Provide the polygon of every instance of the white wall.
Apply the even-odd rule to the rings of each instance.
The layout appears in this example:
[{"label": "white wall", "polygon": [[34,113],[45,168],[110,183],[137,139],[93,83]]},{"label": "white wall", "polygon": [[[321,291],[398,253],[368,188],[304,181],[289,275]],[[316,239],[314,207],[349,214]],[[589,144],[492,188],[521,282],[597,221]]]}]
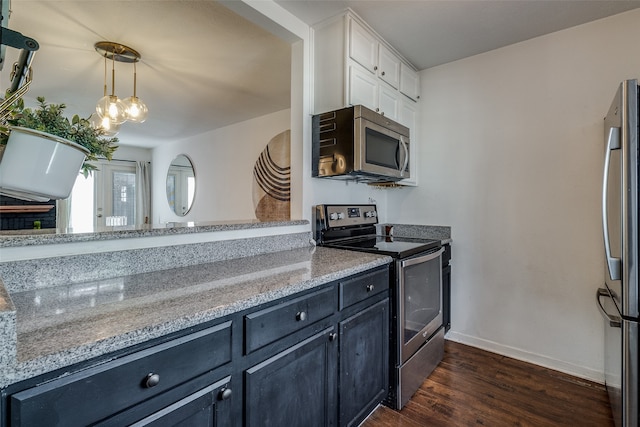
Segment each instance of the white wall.
[{"label": "white wall", "polygon": [[636,10],[420,72],[422,88],[420,187],[389,194],[390,221],[453,226],[452,318],[450,338],[589,378],[603,381],[603,321],[595,305],[595,291],[603,283],[603,260],[600,201],[603,154],[603,120],[620,80],[640,77],[640,57],[637,44],[640,39],[640,10]]},{"label": "white wall", "polygon": [[[170,144],[158,147],[153,150],[152,170],[153,214],[154,224],[175,221],[215,221],[255,219],[252,195],[253,187],[253,166],[271,138],[290,128],[291,111],[288,109],[243,122]],[[171,211],[167,202],[165,181],[169,165],[178,154],[185,154],[193,161],[196,178],[195,198],[190,211],[185,217],[180,217]]]},{"label": "white wall", "polygon": [[118,160],[143,161],[151,161],[152,157],[152,149],[137,147],[123,145],[119,145],[118,149],[116,151],[113,155],[113,159]]}]

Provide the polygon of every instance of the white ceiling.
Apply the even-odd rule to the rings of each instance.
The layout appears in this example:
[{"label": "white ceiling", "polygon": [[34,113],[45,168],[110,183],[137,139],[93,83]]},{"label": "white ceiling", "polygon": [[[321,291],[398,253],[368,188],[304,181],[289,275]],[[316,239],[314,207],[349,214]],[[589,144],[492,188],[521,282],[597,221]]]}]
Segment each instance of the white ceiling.
[{"label": "white ceiling", "polygon": [[[79,0],[12,0],[9,27],[37,40],[40,46],[31,65],[34,71],[33,82],[25,99],[43,96],[50,102],[67,104],[67,113],[88,117],[103,94],[104,60],[94,49],[94,43],[103,40],[118,42],[136,49],[143,57],[137,65],[137,94],[149,107],[149,118],[142,124],[124,123],[118,136],[122,145],[152,147],[290,107],[290,77],[291,49],[290,44],[278,38],[214,1],[174,0],[151,1]],[[133,65],[116,62],[116,95],[125,99],[133,93]],[[9,87],[8,76],[18,51],[7,48],[7,64],[3,67],[1,79],[2,91]],[[111,91],[111,63],[109,63],[107,80]]]},{"label": "white ceiling", "polygon": [[[143,58],[138,65],[138,96],[149,105],[149,117],[144,124],[124,124],[119,136],[122,145],[152,147],[290,107],[290,43],[273,35],[212,0],[13,0],[9,27],[37,40],[41,46],[33,61],[34,79],[27,100],[43,95],[49,102],[66,102],[69,114],[91,115],[96,101],[103,95],[104,63],[93,47],[96,41],[109,40],[128,45],[140,52]],[[475,0],[471,1],[335,0],[275,0],[279,4],[310,25],[350,7],[420,70],[639,7],[640,1]],[[133,88],[132,65],[116,63],[116,94],[123,98],[130,96]],[[7,49],[7,63],[0,76],[1,90],[8,87],[10,65],[18,55],[16,49]]]},{"label": "white ceiling", "polygon": [[310,26],[349,7],[360,16],[408,60],[421,70],[492,50],[501,47],[640,7],[640,1],[618,0],[492,0],[330,0],[274,0]]}]

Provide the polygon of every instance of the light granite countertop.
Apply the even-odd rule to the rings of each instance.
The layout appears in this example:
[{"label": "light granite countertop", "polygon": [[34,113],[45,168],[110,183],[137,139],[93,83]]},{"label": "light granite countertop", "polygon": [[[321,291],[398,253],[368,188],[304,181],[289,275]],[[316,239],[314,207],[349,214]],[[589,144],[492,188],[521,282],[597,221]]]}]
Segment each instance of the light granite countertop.
[{"label": "light granite countertop", "polygon": [[171,236],[186,234],[194,234],[206,232],[218,232],[269,228],[274,227],[305,225],[310,223],[305,220],[297,220],[262,222],[258,220],[237,220],[239,221],[181,222],[174,222],[152,225],[100,227],[90,232],[74,232],[73,230],[59,229],[24,230],[0,231],[0,248],[67,243],[86,242],[146,237]]},{"label": "light granite countertop", "polygon": [[178,331],[333,281],[354,274],[389,263],[392,258],[372,254],[310,246],[234,259],[225,260],[71,284],[9,292],[0,280],[0,313],[5,315],[0,334],[2,351],[0,355],[0,387]]}]

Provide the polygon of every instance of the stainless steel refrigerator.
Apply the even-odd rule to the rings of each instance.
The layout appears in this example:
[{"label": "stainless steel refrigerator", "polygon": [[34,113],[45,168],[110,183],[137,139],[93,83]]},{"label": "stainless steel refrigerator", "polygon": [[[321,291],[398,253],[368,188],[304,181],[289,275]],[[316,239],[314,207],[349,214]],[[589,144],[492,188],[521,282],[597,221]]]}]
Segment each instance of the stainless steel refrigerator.
[{"label": "stainless steel refrigerator", "polygon": [[628,80],[621,83],[604,122],[605,157],[603,178],[602,201],[603,226],[606,263],[604,286],[597,291],[597,303],[605,319],[605,379],[616,426],[634,427],[639,425],[639,405],[638,385],[640,372],[638,355],[640,307],[639,289],[640,259],[638,252],[640,227],[638,222],[640,165],[639,148],[639,89],[637,80]]}]

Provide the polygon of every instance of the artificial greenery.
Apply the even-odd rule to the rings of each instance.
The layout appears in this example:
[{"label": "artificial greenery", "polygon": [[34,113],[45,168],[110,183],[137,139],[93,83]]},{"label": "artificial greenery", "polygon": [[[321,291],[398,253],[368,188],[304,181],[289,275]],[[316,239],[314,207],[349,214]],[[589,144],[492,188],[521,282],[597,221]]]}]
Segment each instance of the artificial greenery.
[{"label": "artificial greenery", "polygon": [[71,120],[62,115],[66,104],[47,104],[44,97],[37,97],[39,105],[36,109],[24,108],[24,100],[20,99],[10,106],[10,115],[7,121],[8,127],[0,126],[0,144],[6,144],[11,130],[11,126],[24,127],[48,133],[74,142],[88,149],[89,153],[80,169],[86,178],[93,170],[97,170],[97,167],[89,163],[101,157],[111,160],[117,146],[118,139],[114,137],[105,137],[103,130],[92,127],[88,119],[81,118],[75,114]]}]

